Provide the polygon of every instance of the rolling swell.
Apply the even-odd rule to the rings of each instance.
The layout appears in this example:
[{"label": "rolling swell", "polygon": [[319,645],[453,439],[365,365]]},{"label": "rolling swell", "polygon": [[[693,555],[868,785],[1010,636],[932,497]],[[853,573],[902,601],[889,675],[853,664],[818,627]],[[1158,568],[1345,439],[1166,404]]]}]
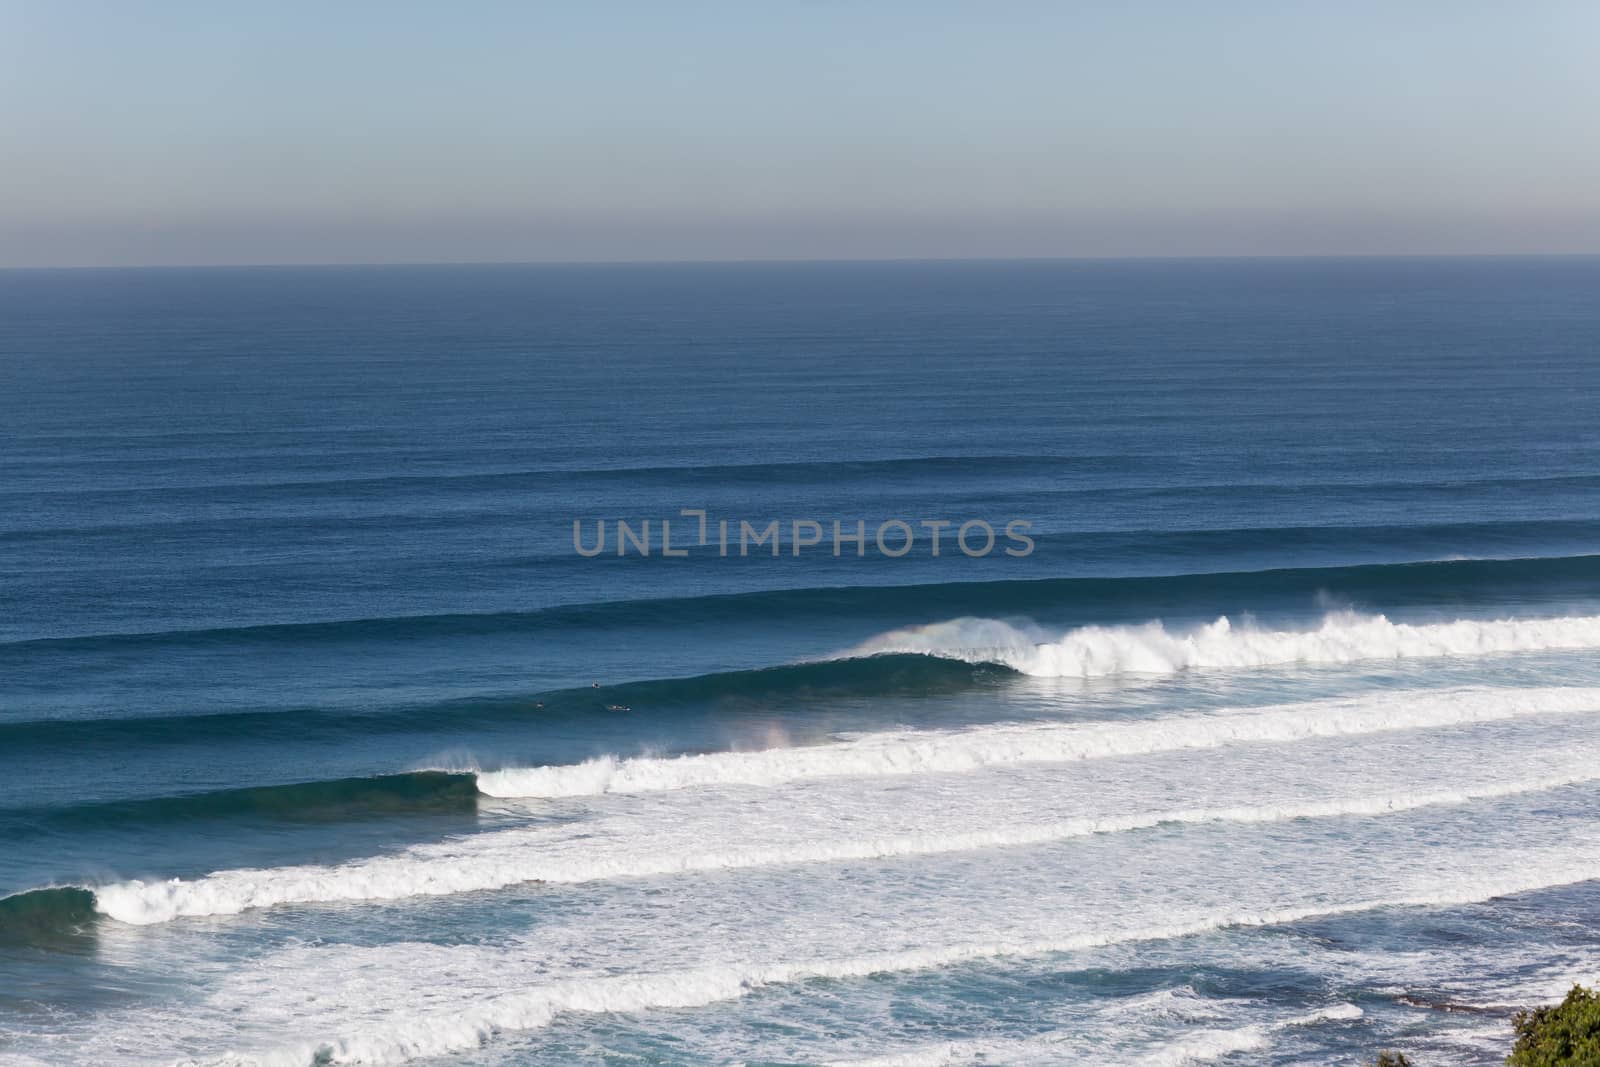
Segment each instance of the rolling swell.
[{"label": "rolling swell", "polygon": [[1016,675],[1089,678],[1123,674],[1164,674],[1194,668],[1224,669],[1600,648],[1600,615],[1445,619],[1439,622],[1397,623],[1384,616],[1339,611],[1326,613],[1314,624],[1276,630],[1218,615],[1190,627],[1145,621],[1135,625],[1091,625],[1052,630],[1002,619],[967,616],[888,631],[826,659],[763,668],[496,697],[395,706],[357,712],[313,708],[82,720],[34,720],[0,724],[0,742],[16,750],[63,745],[94,747],[195,744],[215,739],[288,738],[330,741],[437,730],[444,723],[482,726],[579,719],[625,711],[669,711],[698,707],[770,707],[807,700],[897,696],[925,697],[1004,685]]},{"label": "rolling swell", "polygon": [[[1191,613],[1304,608],[1321,594],[1388,607],[1462,608],[1501,603],[1541,603],[1600,597],[1600,553],[1536,558],[1454,560],[1105,578],[1063,578],[900,585],[802,588],[684,597],[569,604],[522,612],[398,616],[162,631],[31,638],[0,643],[0,656],[30,648],[68,652],[129,651],[191,645],[214,649],[483,635],[516,635],[699,623],[770,624],[777,618],[896,619],[923,614],[1030,614],[1067,622]],[[1581,524],[1591,536],[1594,524]]]},{"label": "rolling swell", "polygon": [[[78,831],[161,826],[183,828],[207,821],[253,820],[284,823],[329,822],[398,815],[473,814],[480,795],[473,773],[421,771],[391,775],[224,790],[198,794],[85,804],[62,808],[0,809],[0,842]],[[82,886],[53,886],[0,897],[0,946],[40,948],[57,951],[76,951],[91,945],[98,913],[94,889]]]},{"label": "rolling swell", "polygon": [[60,886],[36,889],[0,898],[0,947],[28,947],[62,949],[81,947],[91,939],[97,915],[94,892],[82,887]]},{"label": "rolling swell", "polygon": [[[200,821],[251,819],[287,822],[322,822],[400,815],[475,813],[479,795],[474,774],[424,771],[393,775],[226,790],[190,795],[87,804],[64,808],[0,810],[0,842],[54,833],[156,826],[191,826]],[[98,913],[95,891],[85,886],[52,886],[0,897],[0,947],[25,947],[75,952],[91,945]]]},{"label": "rolling swell", "polygon": [[1153,719],[1082,722],[1007,723],[955,730],[887,732],[857,736],[820,745],[624,759],[608,756],[578,764],[512,768],[478,773],[478,789],[491,796],[549,798],[649,792],[728,785],[768,787],[789,782],[852,776],[886,777],[933,773],[966,773],[986,767],[1072,761],[1187,750],[1205,750],[1240,743],[1283,743],[1316,738],[1453,726],[1538,715],[1591,713],[1600,707],[1600,689],[1568,687],[1536,688],[1478,688],[1406,692],[1378,698],[1332,699],[1214,713],[1192,713]]},{"label": "rolling swell", "polygon": [[[1600,648],[1600,614],[1549,615],[1556,589],[1570,602],[1592,588],[1600,596],[1600,555],[1556,560],[1476,561],[1107,581],[1081,579],[752,594],[739,597],[646,602],[703,608],[708,601],[760,602],[765,620],[794,618],[802,606],[836,615],[855,607],[895,616],[901,624],[826,659],[744,670],[527,693],[351,710],[308,707],[182,715],[141,715],[93,720],[40,719],[0,724],[0,744],[17,751],[63,745],[102,748],[203,743],[217,738],[333,741],[437,730],[442,724],[483,726],[584,718],[613,712],[772,705],[821,698],[932,696],[1006,684],[1015,675],[1088,678],[1128,673],[1163,674],[1193,668],[1236,668]],[[1305,607],[1320,597],[1425,603],[1436,621],[1404,622],[1351,610],[1329,611],[1307,623]],[[1541,614],[1464,617],[1444,614],[1448,608],[1465,608],[1466,593],[1484,585],[1502,592],[1501,600],[1532,606]],[[1253,621],[1249,606],[1275,597],[1301,606],[1294,622],[1274,628]],[[1085,613],[1098,621],[1074,626],[1024,624],[1015,620],[1023,613],[1038,618]],[[1168,595],[1167,624],[1141,589]],[[938,621],[904,627],[904,618],[939,608]],[[1240,604],[1239,621],[1213,613],[1218,602]],[[1179,597],[1208,613],[1188,616],[1172,602]],[[594,611],[638,608],[638,603],[590,606]],[[959,604],[969,612],[954,618],[945,612]],[[971,614],[973,607],[988,608],[990,617]]]},{"label": "rolling swell", "polygon": [[479,795],[473,774],[438,771],[419,771],[399,774],[223,790],[193,794],[36,809],[0,809],[0,840],[79,830],[189,824],[200,821],[246,819],[292,822],[331,822],[400,815],[475,813]]},{"label": "rolling swell", "polygon": [[[643,704],[694,704],[720,702],[756,702],[823,697],[933,696],[1001,682],[1012,672],[996,664],[959,665],[914,653],[848,660],[828,660],[673,679],[635,682],[605,687],[600,691]],[[587,691],[580,689],[556,694],[554,698],[582,698]]]},{"label": "rolling swell", "polygon": [[136,880],[97,887],[96,911],[138,926],[186,917],[226,915],[289,904],[385,900],[488,891],[526,883],[569,884],[806,864],[834,864],[1041,845],[1079,837],[1149,830],[1164,825],[1213,823],[1262,824],[1319,818],[1384,817],[1433,806],[1448,806],[1557,788],[1600,779],[1600,771],[1574,763],[1555,775],[1465,788],[1256,805],[1144,811],[952,831],[845,834],[818,839],[779,839],[763,844],[718,841],[713,834],[699,849],[633,839],[622,844],[591,838],[563,841],[513,830],[465,839],[448,848],[423,848],[343,865],[217,871],[197,879]]},{"label": "rolling swell", "polygon": [[964,663],[920,655],[888,655],[861,659],[815,662],[680,678],[633,682],[595,688],[583,687],[511,697],[461,700],[401,706],[360,713],[313,708],[175,716],[154,716],[93,720],[34,720],[0,725],[0,744],[20,751],[26,747],[204,744],[216,739],[287,738],[333,741],[437,729],[443,721],[477,725],[546,721],[616,713],[609,709],[619,705],[638,711],[712,705],[766,704],[775,701],[900,695],[929,696],[1003,684],[1014,673],[1003,666]]}]

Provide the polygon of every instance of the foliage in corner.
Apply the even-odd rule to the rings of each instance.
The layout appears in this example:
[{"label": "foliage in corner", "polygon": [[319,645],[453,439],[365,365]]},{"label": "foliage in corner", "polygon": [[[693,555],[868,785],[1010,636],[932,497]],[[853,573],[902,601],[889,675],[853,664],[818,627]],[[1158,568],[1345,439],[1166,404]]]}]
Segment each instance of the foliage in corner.
[{"label": "foliage in corner", "polygon": [[1513,1021],[1516,1039],[1513,1049],[1506,1061],[1507,1067],[1600,1067],[1600,994],[1575,984],[1562,1003],[1517,1013]]}]

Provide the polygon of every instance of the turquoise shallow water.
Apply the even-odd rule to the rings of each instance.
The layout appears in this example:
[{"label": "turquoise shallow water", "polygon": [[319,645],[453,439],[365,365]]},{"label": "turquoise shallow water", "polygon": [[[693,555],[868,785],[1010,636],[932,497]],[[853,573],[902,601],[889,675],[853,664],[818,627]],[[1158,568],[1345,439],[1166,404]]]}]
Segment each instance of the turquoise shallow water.
[{"label": "turquoise shallow water", "polygon": [[[1500,1062],[1510,1010],[1596,977],[1600,605],[1597,260],[1480,259],[0,272],[0,1062],[901,1063],[1354,1063],[1395,1046],[1423,1064]],[[781,524],[779,553],[719,551],[717,521]],[[653,554],[615,554],[616,521],[653,524]],[[997,548],[975,559],[951,540],[969,519],[995,528]],[[871,542],[889,520],[919,534],[898,559]],[[574,550],[573,520],[587,541],[606,520],[609,550],[591,559]],[[1027,521],[1032,552],[1006,555],[1010,521]],[[833,553],[832,523],[869,540]],[[924,522],[950,521],[937,556]],[[686,556],[660,553],[662,519]]]}]

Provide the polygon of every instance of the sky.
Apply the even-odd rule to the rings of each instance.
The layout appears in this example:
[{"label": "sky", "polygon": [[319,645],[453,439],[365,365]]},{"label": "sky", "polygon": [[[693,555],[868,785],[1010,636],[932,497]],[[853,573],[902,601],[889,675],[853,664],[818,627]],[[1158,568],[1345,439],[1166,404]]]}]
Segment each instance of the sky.
[{"label": "sky", "polygon": [[0,0],[0,266],[1107,256],[1600,253],[1600,3],[1595,0],[1106,0],[1099,2],[824,0],[489,2]]}]

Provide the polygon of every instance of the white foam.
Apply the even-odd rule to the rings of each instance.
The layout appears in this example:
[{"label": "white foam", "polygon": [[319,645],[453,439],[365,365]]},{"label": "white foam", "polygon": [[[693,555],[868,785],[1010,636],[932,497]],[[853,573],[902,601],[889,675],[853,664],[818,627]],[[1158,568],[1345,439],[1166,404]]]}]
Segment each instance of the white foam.
[{"label": "white foam", "polygon": [[1341,1003],[1320,1009],[1286,1021],[1281,1025],[1285,1028],[1296,1026],[1308,1026],[1333,1021],[1350,1021],[1364,1017],[1364,1011],[1355,1004]]},{"label": "white foam", "polygon": [[1148,1067],[1179,1067],[1184,1064],[1209,1062],[1237,1052],[1261,1050],[1270,1046],[1274,1035],[1291,1028],[1317,1025],[1325,1022],[1354,1020],[1363,1016],[1363,1010],[1354,1004],[1343,1003],[1266,1024],[1256,1024],[1230,1029],[1213,1029],[1187,1035],[1154,1052],[1134,1058],[1132,1062]]},{"label": "white foam", "polygon": [[1236,625],[1226,616],[1190,630],[1169,630],[1161,621],[1129,626],[1087,626],[1052,634],[1033,626],[1018,626],[1001,620],[969,617],[893,631],[871,639],[843,654],[846,658],[910,652],[976,663],[997,663],[1032,676],[1093,678],[1122,674],[1169,674],[1196,668],[1239,668],[1301,664],[1342,664],[1360,661],[1484,655],[1543,650],[1600,649],[1600,616],[1472,620],[1411,624],[1393,622],[1383,615],[1344,611],[1328,613],[1317,627],[1307,630],[1270,630],[1251,625]]},{"label": "white foam", "polygon": [[[999,1042],[956,1041],[921,1046],[897,1052],[863,1058],[831,1060],[824,1067],[950,1067],[982,1060],[1004,1052],[1006,1046]],[[1012,1051],[1023,1042],[1011,1042]]]},{"label": "white foam", "polygon": [[770,786],[792,781],[840,776],[886,776],[968,772],[989,766],[1064,761],[1215,747],[1242,742],[1290,742],[1310,738],[1436,727],[1537,715],[1600,710],[1600,688],[1568,687],[1511,689],[1490,687],[1408,692],[1144,720],[1085,723],[1006,724],[953,731],[890,732],[816,746],[654,758],[604,757],[579,764],[509,769],[478,774],[478,789],[489,796],[553,798],[618,793],[640,793],[715,785]]},{"label": "white foam", "polygon": [[1012,1067],[1037,1067],[1044,1064],[1062,1063],[1079,1064],[1092,1057],[1095,1063],[1114,1064],[1124,1061],[1107,1049],[1090,1049],[1083,1036],[1069,1032],[1050,1032],[1025,1039],[1003,1040],[965,1040],[928,1044],[868,1057],[828,1060],[823,1067],[960,1067],[971,1064],[1006,1064]]},{"label": "white foam", "polygon": [[1267,1048],[1271,1043],[1268,1029],[1264,1026],[1252,1025],[1233,1029],[1219,1029],[1200,1031],[1135,1060],[1139,1064],[1149,1067],[1180,1067],[1185,1064],[1209,1062],[1237,1052],[1255,1051]]},{"label": "white foam", "polygon": [[[1600,878],[1600,860],[1587,845],[1574,856],[1540,864],[1535,854],[1506,856],[1510,872],[1459,878],[1450,884],[1390,898],[1252,912],[1219,913],[1197,920],[1048,938],[932,946],[843,958],[763,964],[720,965],[670,973],[575,979],[473,1001],[449,1010],[399,1016],[335,1038],[257,1053],[231,1052],[218,1062],[276,1067],[317,1063],[389,1063],[479,1048],[501,1033],[541,1028],[568,1013],[640,1012],[652,1009],[698,1007],[735,999],[765,987],[817,979],[843,979],[926,970],[1000,958],[1041,956],[1133,942],[1166,941],[1224,929],[1262,927],[1389,907],[1451,906]],[[1205,1050],[1186,1050],[1191,1061]]]},{"label": "white foam", "polygon": [[492,890],[533,881],[562,884],[774,866],[859,861],[1044,844],[1087,835],[1133,831],[1167,824],[1283,822],[1296,819],[1384,815],[1546,790],[1600,778],[1600,766],[1577,760],[1559,774],[1451,789],[1426,790],[1266,804],[1155,810],[954,832],[943,830],[856,839],[795,840],[767,845],[732,843],[686,852],[670,837],[651,850],[648,836],[611,841],[600,835],[567,836],[545,832],[512,830],[475,835],[448,846],[421,846],[400,854],[343,865],[227,870],[193,880],[130,881],[97,888],[96,906],[105,916],[141,926],[186,917],[225,915],[286,904],[388,900]]},{"label": "white foam", "polygon": [[829,1060],[826,1067],[951,1067],[973,1063],[1037,1064],[1080,1063],[1091,1056],[1096,1064],[1136,1064],[1145,1067],[1177,1067],[1182,1064],[1208,1062],[1236,1052],[1257,1050],[1270,1046],[1272,1035],[1291,1028],[1361,1018],[1364,1012],[1354,1004],[1340,1003],[1323,1009],[1267,1023],[1185,1030],[1182,1036],[1155,1047],[1129,1054],[1102,1047],[1089,1047],[1083,1029],[1050,1031],[1022,1039],[1000,1040],[963,1040],[928,1044],[867,1057]]}]

